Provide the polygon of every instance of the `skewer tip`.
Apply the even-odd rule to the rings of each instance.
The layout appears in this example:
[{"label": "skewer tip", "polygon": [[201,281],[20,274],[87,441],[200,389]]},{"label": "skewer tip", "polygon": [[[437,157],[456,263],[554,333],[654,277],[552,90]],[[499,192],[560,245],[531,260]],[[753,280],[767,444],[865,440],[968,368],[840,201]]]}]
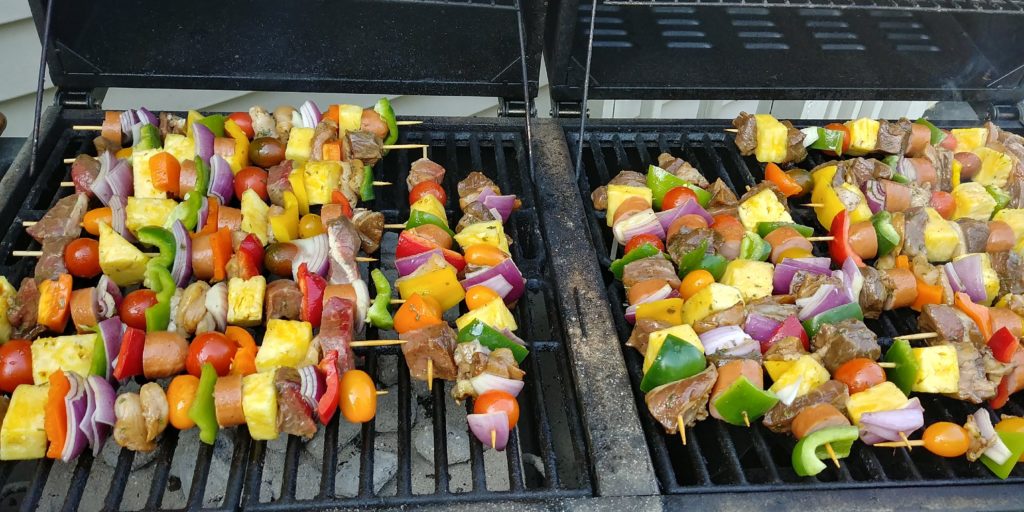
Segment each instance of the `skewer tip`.
[{"label": "skewer tip", "polygon": [[738,133],[738,130],[734,128],[727,128],[723,130],[728,133]]},{"label": "skewer tip", "polygon": [[925,333],[907,334],[908,335],[897,336],[892,339],[896,340],[918,340],[929,339],[933,338],[938,337],[938,334],[934,332],[923,332]]},{"label": "skewer tip", "polygon": [[814,237],[807,237],[806,240],[812,242],[826,241],[830,241],[834,240],[834,236],[818,236]]},{"label": "skewer tip", "polygon": [[826,443],[825,448],[834,464],[837,469],[841,467],[839,461],[839,460],[830,443]]},{"label": "skewer tip", "polygon": [[492,429],[490,432],[491,444],[492,450],[496,450],[496,430]]},{"label": "skewer tip", "polygon": [[905,433],[901,431],[899,434],[900,437],[906,445],[908,450],[908,451],[912,451],[913,446],[908,438]]},{"label": "skewer tip", "polygon": [[814,208],[820,208],[824,206],[822,203],[806,203],[801,205],[801,206],[805,207]]},{"label": "skewer tip", "polygon": [[882,368],[896,368],[897,364],[893,362],[877,362],[878,366]]},{"label": "skewer tip", "polygon": [[742,415],[745,426],[749,428],[751,425],[749,417],[747,412],[746,411],[742,411]]},{"label": "skewer tip", "polygon": [[677,422],[678,428],[680,435],[682,444],[685,446],[687,442],[686,437],[686,429],[685,431],[686,426],[680,413],[677,417]]},{"label": "skewer tip", "polygon": [[432,359],[427,359],[427,380],[428,390],[432,392],[433,374],[433,364]]}]

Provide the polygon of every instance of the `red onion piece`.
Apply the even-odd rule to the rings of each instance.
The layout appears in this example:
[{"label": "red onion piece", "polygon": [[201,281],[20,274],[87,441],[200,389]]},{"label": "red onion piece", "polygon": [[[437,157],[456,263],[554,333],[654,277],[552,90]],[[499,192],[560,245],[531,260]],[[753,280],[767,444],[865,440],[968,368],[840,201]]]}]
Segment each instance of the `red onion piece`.
[{"label": "red onion piece", "polygon": [[154,114],[150,111],[144,107],[140,107],[137,112],[139,121],[143,124],[148,124],[156,126],[159,126],[159,118]]},{"label": "red onion piece", "polygon": [[790,287],[793,277],[797,271],[802,270],[821,275],[826,275],[830,273],[830,258],[807,257],[809,258],[788,258],[776,266],[773,278],[773,293],[777,295],[786,294],[790,293]]},{"label": "red onion piece", "polygon": [[96,408],[96,396],[94,391],[87,378],[82,382],[86,397],[87,406],[80,425],[89,445],[94,448],[94,456],[96,453],[96,447],[97,443],[96,434],[94,427],[95,424],[92,419],[94,417]]},{"label": "red onion piece", "polygon": [[796,304],[801,308],[798,317],[802,321],[839,306],[849,303],[849,300],[845,292],[832,285],[827,284],[822,286],[810,297],[797,299]]},{"label": "red onion piece", "polygon": [[101,321],[117,315],[122,299],[122,295],[120,289],[109,277],[104,274],[100,277],[96,287],[96,293],[95,295],[97,312]]},{"label": "red onion piece", "polygon": [[126,224],[127,220],[126,213],[126,201],[122,197],[114,195],[111,200],[109,205],[112,213],[112,223],[111,228],[129,242],[133,244],[136,240],[135,236],[128,230]]},{"label": "red onion piece", "polygon": [[294,240],[291,243],[295,245],[299,250],[292,263],[293,275],[297,276],[299,267],[302,263],[306,263],[308,270],[321,276],[326,278],[329,267],[329,248],[328,244],[329,240],[327,234],[322,233],[310,238]]},{"label": "red onion piece", "polygon": [[507,444],[510,433],[508,423],[508,415],[503,411],[483,414],[471,414],[467,415],[467,422],[473,435],[486,447],[492,447],[492,442],[491,433],[495,432],[495,439],[494,448],[499,451],[503,451]]},{"label": "red onion piece", "polygon": [[441,249],[435,248],[435,249],[404,257],[395,260],[395,266],[400,278],[413,273],[417,269],[429,260],[432,256],[437,255],[443,257],[443,253]]},{"label": "red onion piece", "polygon": [[105,378],[111,378],[114,365],[114,361],[119,352],[125,328],[119,317],[115,315],[98,323],[98,330],[100,335],[104,342],[107,364]]},{"label": "red onion piece", "polygon": [[77,457],[88,445],[88,440],[82,428],[82,423],[86,421],[85,414],[88,404],[84,388],[86,384],[83,378],[72,372],[65,372],[70,384],[69,392],[64,396],[64,402],[67,414],[67,435],[64,446],[61,452],[61,461],[68,462]]},{"label": "red onion piece", "polygon": [[883,210],[885,206],[885,189],[882,183],[877,180],[871,180],[863,182],[862,189],[865,196],[869,208],[873,214]]},{"label": "red onion piece", "polygon": [[695,214],[700,216],[706,221],[709,226],[714,223],[714,218],[696,201],[692,199],[688,199],[684,204],[673,209],[661,211],[656,214],[659,221],[665,231],[667,232],[672,223],[681,216],[689,214]]},{"label": "red onion piece", "polygon": [[[484,285],[489,287],[501,296],[506,304],[510,304],[518,300],[525,292],[525,279],[511,258],[506,258],[498,265],[468,274],[461,284],[466,290],[475,285]],[[506,283],[507,287],[500,282]]]},{"label": "red onion piece", "polygon": [[954,293],[964,291],[964,285],[951,262],[949,262],[942,265],[944,271],[951,288]]},{"label": "red onion piece", "polygon": [[918,398],[914,397],[901,408],[893,410],[864,413],[860,419],[860,432],[861,438],[866,444],[873,445],[880,442],[901,440],[900,434],[907,436],[924,426],[923,408]]},{"label": "red onion piece", "polygon": [[221,155],[215,155],[210,159],[211,169],[211,174],[208,194],[217,197],[220,201],[220,205],[228,205],[233,198],[234,190],[233,182],[234,176],[229,163]]},{"label": "red onion piece", "polygon": [[704,347],[705,354],[714,354],[720,351],[739,346],[748,338],[747,334],[738,326],[731,325],[716,328],[699,335],[699,339]]},{"label": "red onion piece", "polygon": [[93,435],[94,439],[93,450],[94,455],[98,455],[103,445],[111,434],[116,420],[114,409],[116,394],[114,389],[107,380],[96,376],[90,376],[86,381],[91,388],[95,399],[95,409],[88,422],[94,430]]},{"label": "red onion piece", "polygon": [[644,211],[634,213],[619,220],[613,227],[613,232],[620,245],[626,245],[633,237],[643,234],[648,234],[656,236],[660,239],[664,239],[666,233],[653,210],[648,209]]},{"label": "red onion piece", "polygon": [[192,124],[192,132],[195,143],[195,155],[206,161],[213,157],[214,151],[215,135],[210,129],[201,123],[196,122]]},{"label": "red onion piece", "polygon": [[307,100],[300,107],[299,111],[301,115],[303,127],[314,128],[319,124],[322,119],[322,113],[314,102]]},{"label": "red onion piece", "polygon": [[514,208],[516,197],[515,195],[490,195],[485,198],[479,199],[484,206],[498,212],[503,223],[508,221]]},{"label": "red onion piece", "polygon": [[751,338],[760,342],[765,342],[770,339],[775,330],[783,323],[755,312],[748,315],[744,324],[743,329]]},{"label": "red onion piece", "polygon": [[991,443],[983,454],[993,460],[995,463],[1000,465],[1004,463],[1012,456],[1011,452],[996,432],[992,423],[990,414],[986,409],[982,408],[977,410],[973,415],[978,430],[984,440]]},{"label": "red onion piece", "polygon": [[196,231],[198,232],[202,230],[205,226],[210,212],[209,206],[209,202],[206,196],[202,196],[200,200],[200,207],[198,211]]},{"label": "red onion piece", "polygon": [[171,226],[171,231],[175,239],[176,249],[175,258],[172,265],[171,275],[177,287],[182,288],[186,287],[191,279],[192,275],[192,266],[191,262],[192,246],[191,237],[180,219]]},{"label": "red onion piece", "polygon": [[524,381],[515,379],[505,378],[485,372],[470,379],[470,382],[475,392],[479,395],[491,390],[498,390],[507,392],[516,398],[525,385]]},{"label": "red onion piece", "polygon": [[951,264],[955,272],[963,286],[963,291],[969,295],[974,302],[981,303],[987,299],[982,271],[983,267],[983,259],[987,256],[982,253],[975,253],[966,255],[952,262]]},{"label": "red onion piece", "polygon": [[132,144],[132,127],[140,121],[137,114],[133,109],[127,109],[121,113],[120,118],[121,128],[122,134],[128,138],[127,143]]},{"label": "red onion piece", "polygon": [[326,391],[326,385],[325,378],[315,366],[310,365],[302,367],[298,370],[301,381],[300,391],[304,400],[311,408],[314,415],[317,415],[319,401]]},{"label": "red onion piece", "polygon": [[838,278],[844,284],[843,291],[849,302],[859,302],[859,298],[860,292],[863,286],[863,277],[859,268],[852,258],[848,257],[844,262],[841,269],[833,271],[833,276]]}]

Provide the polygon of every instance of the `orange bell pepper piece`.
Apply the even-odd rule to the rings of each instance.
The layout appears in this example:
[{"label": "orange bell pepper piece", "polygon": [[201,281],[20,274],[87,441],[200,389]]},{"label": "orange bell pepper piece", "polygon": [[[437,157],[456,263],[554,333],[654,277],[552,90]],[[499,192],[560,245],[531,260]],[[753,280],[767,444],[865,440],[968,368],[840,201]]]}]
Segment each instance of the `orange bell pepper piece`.
[{"label": "orange bell pepper piece", "polygon": [[249,332],[242,328],[237,326],[228,326],[225,331],[225,335],[231,340],[235,342],[239,347],[235,354],[231,368],[231,374],[248,375],[256,373],[255,360],[258,350],[257,346],[254,339]]},{"label": "orange bell pepper piece", "polygon": [[988,308],[983,305],[973,303],[969,295],[963,292],[957,292],[954,296],[954,302],[955,306],[971,318],[978,327],[986,341],[990,339],[992,335],[991,326],[991,319]]},{"label": "orange bell pepper piece", "polygon": [[68,274],[61,274],[57,280],[47,280],[42,282],[39,287],[39,298],[37,314],[39,324],[45,326],[52,332],[61,333],[65,330],[70,311],[70,304],[72,288],[72,277]]},{"label": "orange bell pepper piece", "polygon": [[768,163],[765,170],[765,179],[775,184],[786,197],[790,197],[801,193],[802,187],[791,177],[784,172],[779,166],[774,163]]},{"label": "orange bell pepper piece", "polygon": [[232,255],[232,246],[231,233],[229,229],[225,227],[218,230],[210,236],[210,241],[213,252],[214,274],[213,281],[220,281],[226,279],[226,266]]},{"label": "orange bell pepper piece", "polygon": [[394,330],[400,334],[421,328],[442,323],[442,313],[440,305],[436,299],[419,294],[413,294],[403,303],[394,316]]},{"label": "orange bell pepper piece", "polygon": [[208,234],[212,234],[218,229],[220,204],[218,198],[214,196],[208,196],[208,213],[202,229],[196,233],[197,235]]},{"label": "orange bell pepper piece", "polygon": [[339,122],[339,105],[335,104],[329,106],[328,111],[322,117],[322,119],[327,120],[331,120],[335,122]]},{"label": "orange bell pepper piece", "polygon": [[910,270],[910,266],[909,259],[907,255],[901,255],[896,257],[895,264],[895,268]]},{"label": "orange bell pepper piece", "polygon": [[131,159],[134,150],[130,147],[126,147],[119,150],[115,153],[115,157],[119,159]]},{"label": "orange bell pepper piece", "polygon": [[351,205],[339,189],[332,192],[332,203],[341,205],[342,209],[344,215],[350,219],[353,217],[353,211]]},{"label": "orange bell pepper piece", "polygon": [[917,279],[917,297],[911,307],[916,311],[921,311],[924,305],[931,304],[941,304],[942,300],[943,288],[939,285],[930,285],[918,278]]},{"label": "orange bell pepper piece", "polygon": [[179,196],[179,187],[181,166],[177,159],[171,154],[167,152],[161,152],[152,156],[149,161],[152,180],[155,187],[160,190]]},{"label": "orange bell pepper piece", "polygon": [[338,161],[342,160],[341,145],[340,141],[331,141],[323,144],[322,149],[322,160],[327,161]]},{"label": "orange bell pepper piece", "polygon": [[66,441],[67,433],[67,413],[64,398],[70,390],[70,383],[63,371],[56,371],[49,376],[49,387],[47,401],[45,406],[44,427],[49,445],[46,457],[53,459],[59,459]]},{"label": "orange bell pepper piece", "polygon": [[464,248],[464,256],[467,264],[484,267],[483,266],[491,267],[496,266],[509,257],[509,256],[500,249],[490,244],[475,244]]}]

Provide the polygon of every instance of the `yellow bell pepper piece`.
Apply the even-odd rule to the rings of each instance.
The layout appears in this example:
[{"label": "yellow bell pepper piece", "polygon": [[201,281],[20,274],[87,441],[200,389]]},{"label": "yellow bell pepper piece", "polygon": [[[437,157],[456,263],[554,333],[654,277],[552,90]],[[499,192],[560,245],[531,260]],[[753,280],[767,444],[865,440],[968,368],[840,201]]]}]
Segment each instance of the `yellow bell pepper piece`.
[{"label": "yellow bell pepper piece", "polygon": [[623,185],[612,184],[607,186],[608,205],[606,211],[606,221],[608,226],[612,227],[615,213],[621,204],[627,199],[633,197],[639,197],[645,200],[650,208],[653,203],[653,193],[651,189],[647,187],[638,187]]},{"label": "yellow bell pepper piece", "polygon": [[299,238],[298,227],[299,220],[298,207],[298,203],[294,193],[286,190],[283,194],[284,205],[282,213],[276,214],[270,214],[269,219],[270,227],[276,241],[279,242],[287,242]]},{"label": "yellow bell pepper piece", "polygon": [[684,302],[682,298],[669,298],[645,303],[638,306],[636,310],[636,317],[637,321],[644,319],[654,320],[672,325],[678,325],[683,323],[683,304]]},{"label": "yellow bell pepper piece", "polygon": [[756,141],[755,156],[758,161],[764,163],[772,162],[777,163],[784,162],[787,152],[788,128],[771,115],[767,114],[755,114],[756,126]]},{"label": "yellow bell pepper piece", "polygon": [[775,379],[769,390],[777,394],[784,389],[794,385],[797,385],[796,397],[805,395],[830,379],[829,373],[815,358],[809,355],[804,355],[794,362],[785,372]]},{"label": "yellow bell pepper piece", "polygon": [[495,246],[506,254],[510,253],[507,237],[505,235],[504,228],[500,220],[495,220],[491,221],[471,224],[455,235],[454,240],[462,247],[467,247],[478,244],[485,244]]},{"label": "yellow bell pepper piece", "polygon": [[690,325],[683,324],[653,332],[649,336],[649,340],[643,363],[643,371],[645,374],[653,363],[665,340],[670,335],[675,336],[693,345],[703,353],[704,347],[699,337]]},{"label": "yellow bell pepper piece", "polygon": [[953,189],[961,184],[962,165],[959,160],[954,159],[952,163],[951,182]]},{"label": "yellow bell pepper piece", "polygon": [[875,151],[877,144],[878,134],[880,127],[880,122],[876,120],[867,118],[862,118],[845,123],[851,133],[851,142],[847,154],[855,156],[861,156]]},{"label": "yellow bell pepper piece", "polygon": [[445,226],[448,226],[447,216],[443,205],[436,196],[428,194],[422,197],[411,205],[409,209],[419,211],[433,215],[444,222]]},{"label": "yellow bell pepper piece", "polygon": [[497,330],[509,329],[511,331],[515,331],[518,327],[516,321],[503,300],[499,298],[495,298],[483,306],[470,311],[456,320],[457,329],[461,330],[475,320],[479,320],[484,323]]},{"label": "yellow bell pepper piece", "polygon": [[309,202],[305,185],[305,175],[303,167],[300,165],[292,170],[289,175],[288,179],[292,187],[292,190],[295,195],[300,215],[305,215],[309,213]]},{"label": "yellow bell pepper piece", "polygon": [[449,265],[441,268],[418,275],[400,279],[397,283],[402,298],[407,299],[417,293],[435,298],[439,303],[444,311],[459,304],[465,296],[465,292],[458,279],[455,269]]},{"label": "yellow bell pepper piece", "polygon": [[192,139],[192,127],[194,123],[206,117],[198,112],[193,110],[189,110],[187,114],[186,121],[186,136]]},{"label": "yellow bell pepper piece", "polygon": [[227,159],[233,173],[236,174],[243,168],[249,165],[248,153],[249,145],[249,141],[247,136],[243,130],[231,119],[226,119],[224,127],[226,132],[235,142],[235,150],[233,155]]},{"label": "yellow bell pepper piece", "polygon": [[[827,229],[831,228],[832,221],[839,212],[845,209],[831,183],[837,171],[837,166],[827,166],[812,173],[813,187],[812,191],[811,202],[823,205],[814,209],[820,225]],[[861,222],[870,219],[871,212],[861,191],[850,183],[844,183],[840,186],[850,194],[855,194],[859,199],[858,205],[850,214],[851,223]]]},{"label": "yellow bell pepper piece", "polygon": [[782,361],[766,360],[763,364],[773,382],[777,380],[794,365],[797,361]]},{"label": "yellow bell pepper piece", "polygon": [[285,152],[285,158],[293,161],[297,164],[305,163],[310,158],[312,151],[312,141],[314,134],[314,128],[305,128],[293,127],[290,133]]},{"label": "yellow bell pepper piece", "polygon": [[847,411],[851,420],[855,425],[859,425],[859,420],[864,413],[894,410],[904,407],[909,400],[893,382],[886,381],[860,392],[852,394],[847,404]]}]

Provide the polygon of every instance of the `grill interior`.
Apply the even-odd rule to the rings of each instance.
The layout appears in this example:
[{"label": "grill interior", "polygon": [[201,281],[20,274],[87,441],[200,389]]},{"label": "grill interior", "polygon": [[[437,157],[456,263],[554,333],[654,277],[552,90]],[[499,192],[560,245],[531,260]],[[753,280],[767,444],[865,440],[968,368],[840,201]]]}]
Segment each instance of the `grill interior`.
[{"label": "grill interior", "polygon": [[[602,267],[602,275],[652,459],[663,493],[678,494],[748,491],[792,491],[796,490],[964,485],[1001,483],[980,462],[970,463],[964,458],[944,459],[925,450],[875,449],[858,442],[839,470],[831,466],[816,477],[798,477],[792,469],[790,458],[796,440],[790,436],[774,434],[758,422],[750,428],[737,427],[710,418],[687,430],[687,446],[683,446],[678,435],[667,435],[648,412],[639,388],[643,356],[624,344],[633,329],[624,319],[625,290],[608,270],[612,233],[605,223],[604,212],[594,211],[589,193],[625,168],[643,173],[662,151],[687,159],[711,182],[720,177],[740,195],[745,188],[763,179],[762,169],[753,157],[742,157],[723,129],[729,126],[723,122],[675,122],[670,124],[612,124],[596,121],[586,134],[583,151],[583,167],[577,183],[586,209],[590,239]],[[919,396],[925,409],[926,425],[942,419],[961,423],[977,406],[954,400],[926,394]],[[880,319],[865,323],[880,336],[888,337],[917,331],[914,312],[886,312]],[[819,228],[813,212],[791,201],[790,208],[795,222]],[[1017,394],[1001,412],[1014,415],[1024,414],[1024,397]],[[571,152],[577,152],[580,136],[569,124],[565,133]],[[1018,466],[1004,483],[1024,483],[1024,469]],[[803,166],[808,169],[824,161],[820,154],[813,154]],[[809,125],[825,124],[808,121]]]},{"label": "grill interior", "polygon": [[[449,396],[450,386],[436,380],[432,394],[423,382],[412,381],[398,347],[356,348],[363,361],[359,364],[388,395],[380,397],[377,418],[362,426],[349,424],[338,416],[309,442],[288,435],[271,442],[253,442],[244,427],[221,430],[215,447],[199,443],[196,429],[180,432],[168,427],[152,455],[122,450],[111,439],[97,460],[88,452],[69,464],[48,460],[0,463],[0,508],[84,510],[107,509],[188,510],[306,510],[314,507],[406,505],[511,499],[536,499],[591,495],[591,489],[579,408],[570,371],[545,246],[538,236],[539,221],[521,128],[514,123],[431,120],[403,131],[400,143],[429,143],[431,158],[447,168],[444,185],[449,197],[448,218],[457,220],[456,183],[472,170],[483,171],[504,189],[519,196],[524,204],[505,225],[512,239],[512,255],[527,281],[527,292],[512,312],[532,353],[522,365],[528,376],[519,400],[522,416],[505,452],[486,451],[470,435],[464,418],[472,404],[456,405]],[[38,220],[52,204],[74,190],[58,186],[69,178],[69,168],[60,161],[91,150],[92,134],[69,130],[72,123],[98,123],[95,112],[64,111],[41,139],[37,177],[22,176],[10,197],[25,198],[21,205],[4,205],[0,220],[12,226],[0,244],[0,271],[15,285],[34,271],[35,259],[12,258],[11,251],[40,248],[21,228],[21,220]],[[375,169],[377,179],[393,182],[393,186],[377,189],[377,198],[366,206],[385,213],[387,223],[404,221],[409,213],[405,180],[411,162],[420,156],[418,152],[395,151]],[[397,276],[393,266],[396,232],[384,236],[378,264],[392,280]],[[367,327],[366,339],[391,339],[396,334]],[[138,386],[130,382],[118,391]],[[450,313],[452,321],[464,311]],[[370,270],[363,265],[364,279]]]}]

